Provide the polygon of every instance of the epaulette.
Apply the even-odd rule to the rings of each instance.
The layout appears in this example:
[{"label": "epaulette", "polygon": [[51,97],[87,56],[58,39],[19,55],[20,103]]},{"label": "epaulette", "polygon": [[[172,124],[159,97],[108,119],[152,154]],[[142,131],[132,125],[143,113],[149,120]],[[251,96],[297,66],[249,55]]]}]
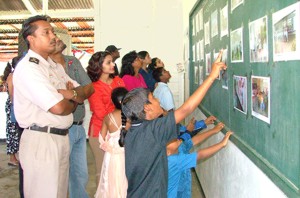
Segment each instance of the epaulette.
[{"label": "epaulette", "polygon": [[39,64],[39,59],[32,57],[30,57],[29,60],[29,62],[33,62],[34,63]]}]

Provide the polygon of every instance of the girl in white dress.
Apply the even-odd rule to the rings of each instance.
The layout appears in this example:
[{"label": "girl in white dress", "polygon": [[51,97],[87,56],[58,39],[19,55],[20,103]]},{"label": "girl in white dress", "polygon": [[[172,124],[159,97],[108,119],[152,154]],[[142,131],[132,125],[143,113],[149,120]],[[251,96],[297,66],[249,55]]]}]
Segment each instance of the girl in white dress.
[{"label": "girl in white dress", "polygon": [[112,113],[110,113],[104,118],[101,133],[99,136],[100,148],[105,151],[100,178],[99,184],[94,198],[125,198],[127,194],[127,181],[125,173],[125,160],[124,147],[120,147],[118,142],[120,137],[121,122],[123,118],[126,120],[125,116],[121,116],[121,101],[128,91],[124,87],[120,87],[113,90],[111,98],[116,108]]}]

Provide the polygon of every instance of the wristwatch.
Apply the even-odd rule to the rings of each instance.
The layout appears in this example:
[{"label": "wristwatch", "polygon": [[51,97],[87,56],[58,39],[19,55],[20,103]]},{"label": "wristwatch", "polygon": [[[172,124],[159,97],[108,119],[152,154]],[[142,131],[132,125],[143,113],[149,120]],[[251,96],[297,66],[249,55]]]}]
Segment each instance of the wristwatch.
[{"label": "wristwatch", "polygon": [[77,90],[73,90],[73,98],[76,99],[78,95],[76,91]]}]

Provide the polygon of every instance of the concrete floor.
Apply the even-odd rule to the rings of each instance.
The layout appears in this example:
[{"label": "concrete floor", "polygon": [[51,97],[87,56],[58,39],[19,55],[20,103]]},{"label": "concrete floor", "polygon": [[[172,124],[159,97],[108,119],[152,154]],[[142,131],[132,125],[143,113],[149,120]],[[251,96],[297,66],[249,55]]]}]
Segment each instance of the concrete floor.
[{"label": "concrete floor", "polygon": [[[12,167],[7,165],[9,158],[6,154],[6,145],[5,141],[1,140],[0,143],[0,198],[20,198],[18,188],[19,183],[18,180],[18,168]],[[87,190],[89,194],[90,197],[93,198],[96,191],[95,172],[95,166],[93,157],[88,143],[87,146],[88,167],[89,173],[89,181],[87,186]],[[192,197],[195,198],[204,198],[204,197],[201,190],[200,184],[195,173],[195,171],[192,171],[193,182],[192,189]]]}]

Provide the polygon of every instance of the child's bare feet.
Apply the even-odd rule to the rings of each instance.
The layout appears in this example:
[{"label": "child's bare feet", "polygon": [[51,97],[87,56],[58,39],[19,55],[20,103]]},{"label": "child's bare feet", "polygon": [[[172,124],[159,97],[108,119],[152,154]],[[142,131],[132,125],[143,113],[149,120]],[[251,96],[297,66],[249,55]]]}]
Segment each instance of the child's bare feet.
[{"label": "child's bare feet", "polygon": [[223,145],[224,148],[227,144],[230,137],[233,133],[232,131],[228,131],[225,135],[222,141]]},{"label": "child's bare feet", "polygon": [[213,124],[216,119],[214,116],[210,116],[204,121],[206,125]]},{"label": "child's bare feet", "polygon": [[219,123],[213,128],[214,132],[216,132],[216,133],[220,131],[224,128],[225,125],[221,122]]}]

